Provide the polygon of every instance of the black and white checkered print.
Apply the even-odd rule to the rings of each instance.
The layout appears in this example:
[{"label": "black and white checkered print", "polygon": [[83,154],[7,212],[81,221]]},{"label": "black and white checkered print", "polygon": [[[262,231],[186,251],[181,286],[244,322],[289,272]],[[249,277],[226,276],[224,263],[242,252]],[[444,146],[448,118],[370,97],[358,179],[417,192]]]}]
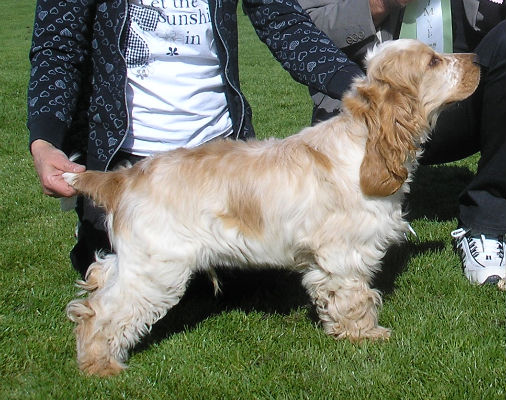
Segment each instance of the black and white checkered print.
[{"label": "black and white checkered print", "polygon": [[127,68],[141,67],[148,64],[150,54],[148,46],[136,32],[131,27],[133,21],[144,31],[152,31],[156,30],[159,17],[159,11],[148,7],[141,7],[134,4],[129,4],[129,17],[128,34],[126,54]]}]

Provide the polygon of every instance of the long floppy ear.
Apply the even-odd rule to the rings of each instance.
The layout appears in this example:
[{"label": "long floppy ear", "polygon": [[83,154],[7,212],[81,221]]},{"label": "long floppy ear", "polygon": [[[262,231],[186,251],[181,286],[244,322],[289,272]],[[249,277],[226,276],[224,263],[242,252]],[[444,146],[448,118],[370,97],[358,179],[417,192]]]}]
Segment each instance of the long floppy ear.
[{"label": "long floppy ear", "polygon": [[416,149],[415,142],[415,137],[419,136],[423,125],[416,98],[411,91],[406,88],[393,87],[385,82],[378,83],[373,80],[366,86],[357,90],[363,98],[367,99],[369,106],[363,115],[369,131],[366,147],[365,155],[360,168],[360,186],[363,193],[368,196],[379,196],[384,197],[394,194],[402,185],[408,177],[408,171],[406,167],[406,162],[410,156],[414,158]]}]

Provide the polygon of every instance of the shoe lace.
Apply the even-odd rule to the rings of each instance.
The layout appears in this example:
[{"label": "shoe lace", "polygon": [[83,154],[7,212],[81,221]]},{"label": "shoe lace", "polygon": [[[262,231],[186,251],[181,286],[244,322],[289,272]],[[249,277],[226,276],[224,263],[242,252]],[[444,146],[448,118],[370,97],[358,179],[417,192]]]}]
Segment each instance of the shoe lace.
[{"label": "shoe lace", "polygon": [[456,239],[460,239],[465,236],[468,231],[468,230],[463,229],[462,227],[451,232],[451,236]]},{"label": "shoe lace", "polygon": [[505,241],[505,237],[503,234],[499,241],[498,242],[498,254],[500,258],[504,258],[505,250],[505,245],[506,245]]},{"label": "shoe lace", "polygon": [[[492,239],[487,237],[483,234],[475,237],[471,236],[470,231],[462,228],[460,228],[451,232],[451,236],[459,241],[459,242],[465,238],[467,240],[472,257],[477,257],[481,252],[491,254],[496,253],[498,258],[504,259],[504,246],[505,248],[504,239],[504,235],[500,235],[496,238]],[[478,245],[481,245],[481,249],[479,249]]]}]

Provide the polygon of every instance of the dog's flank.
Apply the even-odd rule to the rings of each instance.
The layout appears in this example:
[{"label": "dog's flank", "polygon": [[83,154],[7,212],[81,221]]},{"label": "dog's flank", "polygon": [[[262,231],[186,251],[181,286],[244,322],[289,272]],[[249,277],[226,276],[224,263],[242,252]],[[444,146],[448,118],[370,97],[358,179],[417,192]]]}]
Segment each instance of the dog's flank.
[{"label": "dog's flank", "polygon": [[473,64],[473,55],[441,55],[417,41],[401,40],[383,44],[367,57],[367,77],[358,79],[343,100],[343,111],[339,116],[286,138],[244,142],[227,140],[216,140],[194,149],[180,149],[146,159],[129,168],[111,172],[89,172],[63,175],[68,183],[106,209],[109,234],[115,254],[98,257],[79,286],[88,294],[87,298],[72,301],[67,308],[68,317],[76,323],[77,355],[80,368],[90,374],[107,375],[117,373],[124,367],[128,352],[183,295],[190,277],[197,270],[206,270],[220,290],[212,267],[283,267],[302,273],[302,282],[314,303],[325,332],[338,339],[346,338],[352,341],[388,339],[391,331],[377,324],[381,295],[370,284],[388,247],[402,240],[409,226],[403,218],[402,203],[423,144],[442,109],[451,102],[468,97],[479,83],[479,67]]}]

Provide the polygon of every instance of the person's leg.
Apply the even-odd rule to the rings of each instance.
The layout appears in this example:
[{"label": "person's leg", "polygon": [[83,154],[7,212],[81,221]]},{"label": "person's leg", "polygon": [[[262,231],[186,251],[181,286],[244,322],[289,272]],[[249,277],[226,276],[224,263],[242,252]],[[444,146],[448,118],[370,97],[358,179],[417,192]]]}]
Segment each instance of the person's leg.
[{"label": "person's leg", "polygon": [[70,253],[70,257],[72,265],[80,274],[82,278],[85,278],[88,268],[95,260],[95,253],[100,252],[106,254],[111,252],[111,248],[105,226],[105,214],[102,208],[95,206],[92,201],[87,198],[80,196],[77,201],[76,212],[78,216],[77,242]]},{"label": "person's leg", "polygon": [[460,160],[476,153],[480,151],[480,139],[479,135],[480,115],[479,111],[481,100],[482,82],[473,95],[469,98],[452,105],[441,113],[437,121],[436,126],[432,133],[429,141],[423,145],[424,151],[419,161],[421,165],[435,165]]},{"label": "person's leg", "polygon": [[460,197],[460,218],[463,225],[471,227],[482,232],[499,235],[506,234],[506,21],[494,27],[482,41],[476,50],[484,67],[481,105],[480,134],[480,143],[481,155],[476,176]]},{"label": "person's leg", "polygon": [[506,273],[504,254],[504,236],[506,232],[506,22],[503,22],[487,34],[476,50],[482,66],[482,78],[478,90],[469,98],[441,114],[433,134],[433,139],[426,145],[425,152],[421,159],[421,164],[434,164],[456,160],[480,151],[481,155],[476,175],[459,197],[459,224],[461,229],[452,232],[462,253],[465,273],[472,282],[493,282],[505,277]]}]

